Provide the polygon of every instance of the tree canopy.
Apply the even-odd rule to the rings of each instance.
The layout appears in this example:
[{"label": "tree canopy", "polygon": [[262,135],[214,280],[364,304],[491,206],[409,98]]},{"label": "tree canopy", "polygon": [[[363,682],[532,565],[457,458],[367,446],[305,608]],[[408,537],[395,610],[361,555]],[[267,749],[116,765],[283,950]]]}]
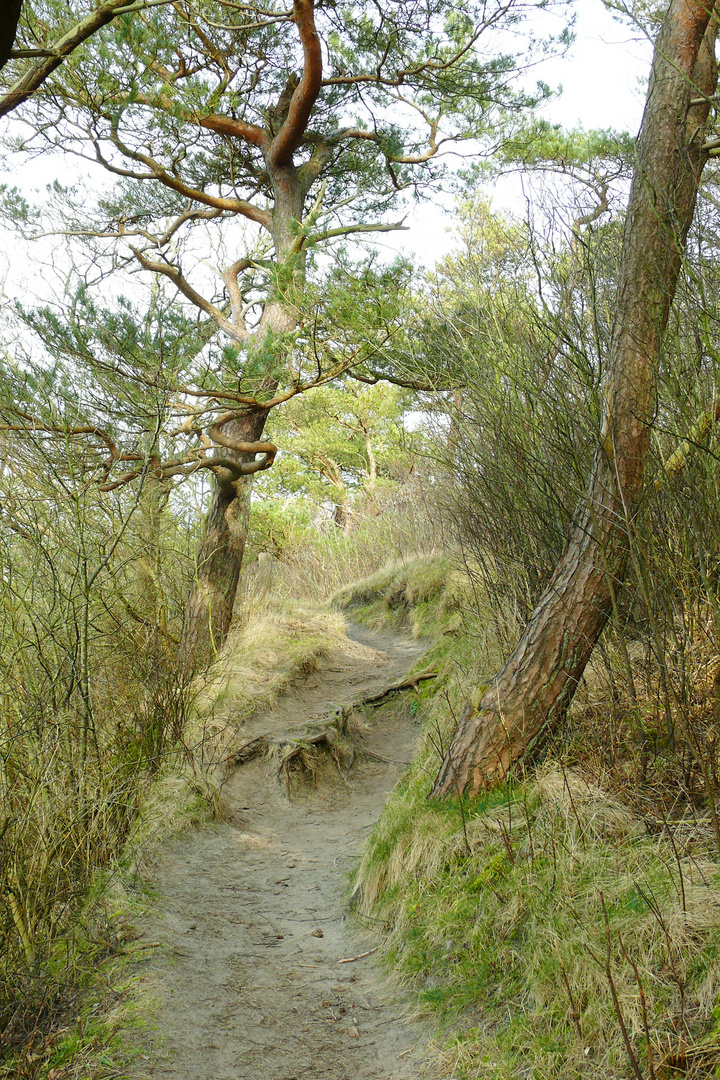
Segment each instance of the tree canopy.
[{"label": "tree canopy", "polygon": [[[100,278],[119,269],[140,269],[162,277],[237,348],[215,385],[185,386],[181,392],[198,402],[194,414],[203,434],[197,462],[215,472],[217,486],[204,548],[198,556],[198,591],[189,608],[186,656],[202,655],[227,633],[246,535],[248,489],[242,478],[272,464],[276,449],[262,437],[269,408],[343,371],[351,362],[330,352],[328,367],[320,361],[306,295],[308,269],[318,247],[400,227],[387,216],[404,196],[437,185],[444,173],[446,151],[468,142],[487,151],[507,136],[513,120],[547,96],[547,87],[525,88],[520,77],[532,57],[568,42],[567,27],[543,40],[536,24],[547,4],[416,1],[373,6],[295,0],[292,6],[233,3],[228,0],[179,1],[135,8],[119,16],[72,55],[17,113],[29,134],[14,145],[25,156],[57,149],[99,166],[117,182],[92,199],[85,188],[54,187],[45,210],[29,206],[12,191],[5,191],[5,214],[29,236],[47,230],[86,241],[85,274]],[[504,43],[533,17],[530,49],[512,53]],[[309,379],[297,352],[308,341],[315,372]],[[50,3],[32,10],[46,15],[58,10]]]}]

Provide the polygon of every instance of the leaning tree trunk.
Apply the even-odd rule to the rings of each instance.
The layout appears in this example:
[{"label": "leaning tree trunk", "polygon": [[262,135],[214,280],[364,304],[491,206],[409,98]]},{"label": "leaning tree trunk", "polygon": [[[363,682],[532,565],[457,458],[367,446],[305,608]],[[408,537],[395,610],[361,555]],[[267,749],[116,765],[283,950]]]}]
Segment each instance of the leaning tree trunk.
[{"label": "leaning tree trunk", "polygon": [[21,11],[22,0],[5,0],[4,9],[0,14],[0,69],[4,66],[10,58],[11,51],[14,43]]},{"label": "leaning tree trunk", "polygon": [[490,685],[479,690],[468,705],[431,791],[437,797],[468,789],[473,793],[506,775],[511,765],[562,719],[611,610],[613,595],[624,579],[628,542],[627,527],[642,489],[655,402],[656,368],[707,152],[703,147],[706,125],[717,78],[714,49],[718,20],[701,0],[672,0],[656,43],[647,100],[637,147],[637,160],[625,226],[616,309],[604,390],[602,429],[586,489],[564,553],[513,654]]}]

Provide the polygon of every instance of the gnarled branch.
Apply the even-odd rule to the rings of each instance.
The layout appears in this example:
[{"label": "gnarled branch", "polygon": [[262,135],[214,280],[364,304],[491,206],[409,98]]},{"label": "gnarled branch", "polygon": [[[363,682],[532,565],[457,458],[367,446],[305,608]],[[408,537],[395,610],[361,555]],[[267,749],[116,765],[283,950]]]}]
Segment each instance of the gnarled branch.
[{"label": "gnarled branch", "polygon": [[172,264],[151,260],[140,250],[131,246],[131,251],[144,268],[167,277],[194,305],[207,314],[216,322],[217,326],[231,338],[239,343],[246,343],[250,340],[251,334],[244,325],[238,326],[225,317],[222,311],[204,297],[187,281],[179,267]]}]

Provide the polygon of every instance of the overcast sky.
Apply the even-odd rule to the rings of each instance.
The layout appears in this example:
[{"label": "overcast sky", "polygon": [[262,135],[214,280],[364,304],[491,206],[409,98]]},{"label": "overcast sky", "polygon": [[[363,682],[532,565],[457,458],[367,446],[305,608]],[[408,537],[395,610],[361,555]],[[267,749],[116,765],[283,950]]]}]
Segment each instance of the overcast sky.
[{"label": "overcast sky", "polygon": [[[601,0],[577,0],[576,40],[569,53],[559,59],[548,61],[534,70],[534,76],[554,87],[562,86],[562,93],[545,107],[541,114],[551,121],[569,128],[581,126],[586,130],[595,128],[625,130],[635,135],[640,125],[653,46],[636,30],[630,29],[614,20]],[[448,216],[425,205],[409,215],[406,224],[410,226],[410,232],[397,235],[396,249],[413,255],[428,266],[454,247]],[[524,209],[518,180],[510,180],[496,186],[492,203],[499,209],[510,209],[522,214]]]},{"label": "overcast sky", "polygon": [[544,113],[552,120],[570,127],[580,124],[586,128],[608,128],[625,129],[635,133],[639,127],[645,96],[645,82],[649,69],[652,50],[651,44],[636,30],[631,30],[613,20],[601,0],[578,0],[576,8],[578,14],[576,41],[567,57],[545,63],[542,77],[552,86],[563,84],[562,97],[547,106]]}]

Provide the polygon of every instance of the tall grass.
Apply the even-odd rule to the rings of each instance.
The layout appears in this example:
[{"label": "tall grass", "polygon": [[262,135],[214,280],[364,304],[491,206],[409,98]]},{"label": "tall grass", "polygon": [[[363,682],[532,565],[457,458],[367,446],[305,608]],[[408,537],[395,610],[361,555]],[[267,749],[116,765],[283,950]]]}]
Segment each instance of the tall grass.
[{"label": "tall grass", "polygon": [[[476,801],[431,802],[427,795],[465,701],[498,664],[490,641],[481,659],[475,634],[442,633],[434,649],[440,680],[424,687],[414,703],[424,723],[419,754],[389,798],[362,858],[354,894],[360,912],[383,929],[385,954],[396,975],[415,990],[420,1006],[435,1013],[446,1034],[436,1044],[440,1073],[465,1080],[487,1078],[560,1080],[624,1078],[708,1077],[720,1066],[720,1035],[715,1012],[720,994],[720,869],[710,814],[690,804],[656,798],[638,795],[636,765],[626,743],[610,761],[600,738],[589,738],[591,721],[598,722],[598,704],[583,703],[580,718],[538,769],[520,773]],[[382,612],[382,588],[370,598],[371,581],[346,591]],[[443,627],[442,601],[436,626]],[[464,626],[473,621],[465,607]]]},{"label": "tall grass", "polygon": [[382,493],[377,492],[355,503],[350,530],[339,528],[319,509],[316,519],[293,530],[279,553],[279,585],[290,595],[327,599],[348,582],[367,577],[392,560],[408,560],[419,554],[442,549],[443,537],[428,487],[421,479],[401,485],[391,485]]}]

